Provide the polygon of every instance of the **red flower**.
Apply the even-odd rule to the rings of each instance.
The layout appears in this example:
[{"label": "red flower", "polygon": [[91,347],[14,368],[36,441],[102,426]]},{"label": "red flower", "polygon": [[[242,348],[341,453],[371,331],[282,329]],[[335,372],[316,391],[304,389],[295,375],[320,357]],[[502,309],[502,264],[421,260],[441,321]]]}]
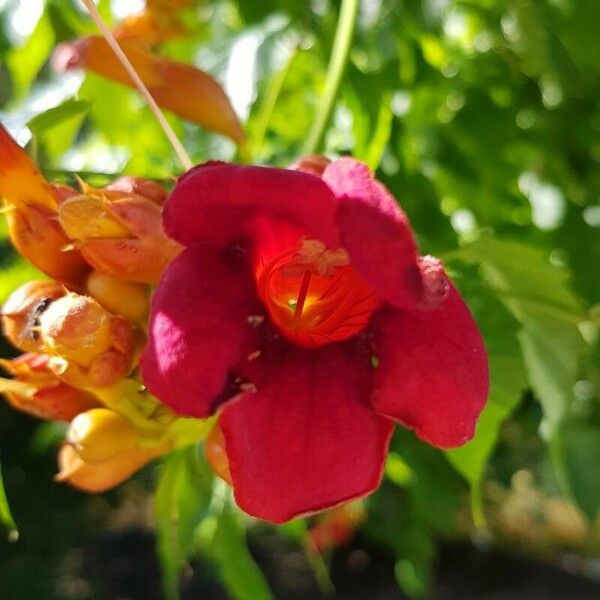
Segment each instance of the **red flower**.
[{"label": "red flower", "polygon": [[403,424],[428,443],[446,449],[469,441],[488,394],[488,368],[484,345],[469,310],[435,258],[420,258],[406,217],[384,186],[373,178],[366,166],[347,157],[326,165],[320,177],[312,172],[208,163],[183,174],[165,206],[164,225],[168,235],[187,247],[168,267],[153,296],[148,346],[141,359],[142,376],[150,391],[180,414],[205,418],[218,410],[237,503],[248,513],[278,523],[368,494],[378,486],[394,422]]}]

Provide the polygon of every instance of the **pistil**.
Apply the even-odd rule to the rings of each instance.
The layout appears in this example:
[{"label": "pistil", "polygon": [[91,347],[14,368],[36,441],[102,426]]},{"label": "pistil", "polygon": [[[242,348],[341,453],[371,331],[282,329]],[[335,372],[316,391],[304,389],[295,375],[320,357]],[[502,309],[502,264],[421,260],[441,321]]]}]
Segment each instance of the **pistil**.
[{"label": "pistil", "polygon": [[309,287],[312,275],[311,270],[306,270],[303,275],[296,302],[295,307],[293,318],[293,322],[297,323],[301,318]]}]

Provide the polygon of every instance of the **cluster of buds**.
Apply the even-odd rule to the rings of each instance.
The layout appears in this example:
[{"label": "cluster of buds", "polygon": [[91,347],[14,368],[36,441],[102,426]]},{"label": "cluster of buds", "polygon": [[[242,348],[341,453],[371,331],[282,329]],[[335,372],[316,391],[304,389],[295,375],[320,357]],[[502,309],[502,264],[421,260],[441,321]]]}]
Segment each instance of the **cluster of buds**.
[{"label": "cluster of buds", "polygon": [[0,389],[12,407],[39,418],[69,422],[65,442],[59,453],[59,472],[56,478],[88,492],[100,492],[119,484],[151,460],[190,440],[201,437],[208,424],[178,417],[147,393],[137,377],[138,356],[145,342],[144,329],[149,307],[150,287],[181,248],[163,233],[160,210],[166,195],[165,189],[155,182],[135,177],[122,177],[100,190],[79,181],[79,189],[48,183],[22,148],[0,127],[0,190],[12,243],[25,259],[50,278],[26,283],[15,290],[4,303],[1,316],[4,335],[22,354],[13,359],[0,359],[0,366],[11,378],[0,378]]},{"label": "cluster of buds", "polygon": [[[180,419],[146,392],[137,374],[138,357],[146,341],[145,330],[149,306],[150,286],[156,284],[168,264],[182,248],[164,234],[160,215],[167,191],[154,181],[127,175],[99,189],[79,180],[77,187],[48,182],[29,157],[0,124],[0,195],[11,241],[18,252],[49,279],[29,282],[15,290],[2,307],[1,318],[4,335],[22,354],[12,359],[0,359],[0,366],[10,377],[0,378],[0,391],[13,407],[36,417],[70,423],[59,457],[58,479],[86,491],[102,491],[118,484],[155,457],[205,436],[213,420]],[[226,136],[243,147],[245,133],[223,89],[210,75],[195,67],[159,56],[153,46],[187,33],[180,13],[191,5],[190,0],[147,0],[145,8],[115,26],[112,35],[157,104],[188,120]],[[135,84],[105,37],[88,36],[60,44],[53,53],[52,64],[57,73],[82,68],[131,87]]]}]

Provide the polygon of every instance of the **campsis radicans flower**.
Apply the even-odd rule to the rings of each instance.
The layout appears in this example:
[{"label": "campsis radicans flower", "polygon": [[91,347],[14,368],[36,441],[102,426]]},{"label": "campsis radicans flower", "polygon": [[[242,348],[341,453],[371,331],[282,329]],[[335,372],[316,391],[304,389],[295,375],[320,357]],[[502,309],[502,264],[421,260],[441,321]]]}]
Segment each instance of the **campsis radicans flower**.
[{"label": "campsis radicans flower", "polygon": [[470,439],[488,394],[488,365],[484,345],[474,319],[437,258],[420,256],[407,218],[388,191],[363,164],[349,157],[330,162],[320,157],[308,157],[289,170],[208,162],[182,175],[164,207],[165,233],[186,247],[165,270],[151,301],[148,343],[140,360],[142,378],[150,391],[179,414],[202,418],[218,413],[218,431],[207,440],[209,461],[233,486],[237,503],[248,513],[276,523],[325,509],[371,493],[379,484],[394,422],[414,430],[422,440],[440,448],[457,447]]}]

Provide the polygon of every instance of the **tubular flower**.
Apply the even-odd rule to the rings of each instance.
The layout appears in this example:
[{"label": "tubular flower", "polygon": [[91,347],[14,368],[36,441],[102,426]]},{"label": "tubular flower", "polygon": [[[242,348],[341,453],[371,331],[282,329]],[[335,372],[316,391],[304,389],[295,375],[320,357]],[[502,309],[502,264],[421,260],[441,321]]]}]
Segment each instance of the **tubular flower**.
[{"label": "tubular flower", "polygon": [[69,241],[59,224],[57,214],[58,203],[70,192],[65,186],[53,186],[48,183],[26,153],[10,136],[0,124],[0,198],[4,197],[4,211],[6,215],[11,241],[19,252],[36,267],[49,276],[75,286],[89,269],[79,252],[69,248]]},{"label": "tubular flower", "polygon": [[160,202],[164,196],[164,191],[155,183],[131,178],[123,178],[100,190],[83,184],[83,193],[71,197],[62,202],[58,211],[59,222],[69,238],[74,241],[84,258],[99,272],[113,277],[140,283],[156,283],[166,266],[181,249],[180,245],[165,235],[162,227]]},{"label": "tubular flower", "polygon": [[422,440],[441,448],[457,447],[470,439],[488,393],[488,364],[483,341],[468,309],[436,258],[420,257],[407,218],[382,184],[375,180],[365,165],[348,157],[328,164],[310,160],[310,172],[210,163],[194,168],[180,178],[164,209],[165,232],[187,248],[168,266],[153,296],[150,311],[149,342],[141,357],[141,376],[151,392],[178,413],[203,418],[217,411],[228,468],[220,471],[231,478],[237,503],[248,513],[275,522],[326,509],[372,492],[379,484],[394,422],[413,429]]},{"label": "tubular flower", "polygon": [[136,347],[141,343],[141,336],[126,319],[110,313],[91,297],[69,292],[57,284],[49,282],[31,282],[19,288],[10,296],[3,308],[3,323],[6,336],[18,349],[49,354],[48,368],[64,382],[77,387],[100,387],[110,385],[127,374],[132,369]]},{"label": "tubular flower", "polygon": [[30,352],[10,360],[0,358],[0,365],[13,379],[0,378],[0,393],[3,393],[13,408],[39,418],[66,421],[70,421],[80,413],[99,405],[97,401],[91,394],[68,385],[61,381],[48,366],[49,356]]},{"label": "tubular flower", "polygon": [[[190,65],[153,55],[135,39],[120,39],[120,45],[128,58],[159,106],[171,111],[183,118],[229,137],[239,144],[245,139],[245,135],[237,117],[223,89],[210,75]],[[53,56],[53,67],[59,73],[75,68],[84,68],[125,85],[134,87],[132,80],[103,37],[89,36],[67,43],[60,44],[56,49]]]}]

